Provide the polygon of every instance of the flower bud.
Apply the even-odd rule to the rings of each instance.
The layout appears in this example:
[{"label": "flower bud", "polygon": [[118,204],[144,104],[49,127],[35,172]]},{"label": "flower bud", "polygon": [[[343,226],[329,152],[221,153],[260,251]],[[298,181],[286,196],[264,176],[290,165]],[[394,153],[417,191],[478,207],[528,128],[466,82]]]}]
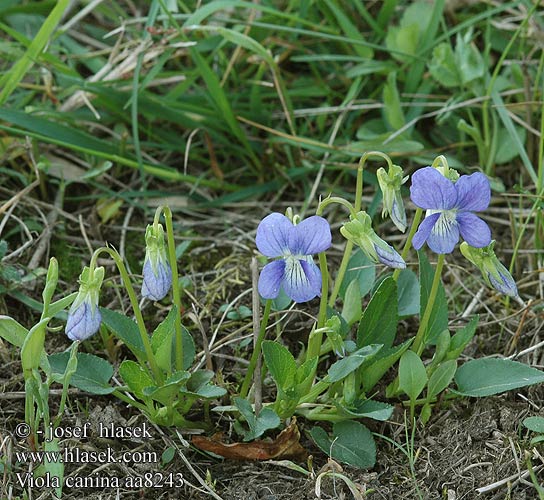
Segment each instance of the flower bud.
[{"label": "flower bud", "polygon": [[79,277],[79,281],[80,285],[78,294],[73,302],[69,312],[65,331],[68,337],[75,342],[77,340],[82,341],[88,338],[97,332],[100,326],[101,320],[101,315],[98,306],[100,288],[104,277],[104,267],[99,267],[92,270],[86,266]]},{"label": "flower bud", "polygon": [[495,239],[488,246],[481,248],[472,247],[465,242],[461,244],[460,249],[465,258],[479,268],[487,284],[493,287],[500,293],[509,296],[514,297],[518,296],[517,287],[513,278],[509,272],[505,267],[497,258],[494,252]]},{"label": "flower bud", "polygon": [[333,316],[327,320],[325,324],[327,338],[331,344],[333,351],[340,357],[344,357],[346,353],[345,348],[344,341],[341,334],[341,321],[337,316]]},{"label": "flower bud", "polygon": [[396,165],[391,165],[387,173],[383,167],[377,170],[377,175],[378,181],[383,197],[383,202],[382,217],[389,215],[392,221],[401,232],[405,232],[407,225],[405,208],[400,189],[402,184],[407,181],[408,176],[403,177],[403,171],[401,167]]},{"label": "flower bud", "polygon": [[367,256],[375,263],[380,262],[390,267],[403,269],[407,266],[404,261],[394,248],[378,236],[376,234],[372,228],[370,215],[363,211],[359,211],[355,217],[350,216],[350,222],[345,223],[340,230],[341,234],[347,239],[360,247]]},{"label": "flower bud", "polygon": [[172,284],[172,271],[167,257],[163,226],[160,224],[155,225],[148,225],[145,236],[146,242],[146,251],[143,268],[143,274],[142,295],[146,298],[157,301],[163,299],[169,291]]}]

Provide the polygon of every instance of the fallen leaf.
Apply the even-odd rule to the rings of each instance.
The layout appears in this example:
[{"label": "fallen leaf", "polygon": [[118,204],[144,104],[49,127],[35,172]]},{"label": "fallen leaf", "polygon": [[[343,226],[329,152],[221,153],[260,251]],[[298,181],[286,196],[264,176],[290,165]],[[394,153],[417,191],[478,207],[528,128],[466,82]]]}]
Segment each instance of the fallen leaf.
[{"label": "fallen leaf", "polygon": [[199,449],[210,452],[229,459],[240,460],[267,460],[279,458],[291,458],[301,460],[305,459],[307,455],[306,450],[300,445],[300,433],[296,423],[296,419],[293,418],[291,424],[285,429],[273,440],[258,440],[248,443],[243,442],[226,444],[222,440],[222,433],[217,433],[210,438],[199,436],[193,436],[192,440],[192,444]]}]

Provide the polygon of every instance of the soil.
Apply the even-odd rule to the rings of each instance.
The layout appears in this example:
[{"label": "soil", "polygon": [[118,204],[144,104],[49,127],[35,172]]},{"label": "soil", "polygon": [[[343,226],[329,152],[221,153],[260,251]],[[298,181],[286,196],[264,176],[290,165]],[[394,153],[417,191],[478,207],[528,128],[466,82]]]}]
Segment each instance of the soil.
[{"label": "soil", "polygon": [[[297,464],[303,471],[296,471],[289,462],[236,462],[210,456],[190,446],[190,433],[183,429],[151,428],[151,437],[115,439],[100,437],[98,425],[140,428],[147,422],[138,411],[112,397],[92,396],[72,389],[62,421],[63,428],[92,424],[87,438],[61,440],[61,449],[76,448],[89,453],[140,453],[141,463],[101,463],[97,460],[84,464],[80,459],[66,465],[65,477],[93,480],[103,478],[150,478],[163,487],[73,487],[64,489],[63,499],[148,499],[299,500],[320,498],[335,500],[357,498],[382,499],[530,499],[539,497],[528,476],[523,476],[527,469],[526,452],[530,456],[540,483],[544,482],[542,449],[529,443],[533,435],[520,425],[527,416],[544,415],[544,387],[537,386],[486,399],[444,399],[425,427],[417,425],[413,441],[406,435],[405,414],[399,404],[390,422],[363,422],[374,432],[386,438],[377,437],[377,463],[373,469],[364,471],[331,462],[308,438],[312,423],[300,418],[301,442],[310,455],[308,462]],[[192,249],[187,274],[194,287],[190,292],[201,301],[205,330],[213,330],[219,320],[215,311],[247,289],[250,282],[248,236],[255,227],[254,217],[248,216],[235,241],[223,223],[207,228],[226,247],[214,242],[212,252],[203,242]],[[17,462],[17,452],[29,452],[31,443],[16,436],[17,425],[24,421],[24,382],[20,366],[19,351],[0,341],[0,499],[52,499],[52,489],[41,487],[31,488],[28,496],[24,496],[17,475],[29,471],[29,460]],[[542,318],[532,310],[523,317],[517,304],[510,309],[515,313],[505,319],[504,304],[490,293],[475,302],[482,326],[474,340],[465,351],[463,360],[499,353],[508,354],[508,347],[514,339],[518,351],[538,344]],[[236,358],[247,357],[241,340],[250,330],[234,320],[223,324],[221,335],[237,334],[237,340],[214,358],[215,370],[225,383],[238,383],[243,367]],[[445,279],[448,296],[454,293],[458,310],[452,312],[452,328],[459,324],[457,320],[476,298],[466,290],[478,290],[473,278],[452,255]],[[291,347],[296,351],[304,340],[311,322],[306,313],[290,314],[284,324]],[[105,348],[98,336],[88,341],[86,349],[117,364],[130,354],[122,348]],[[64,350],[68,344],[63,334],[51,334],[47,336],[46,349],[49,353]],[[542,368],[542,353],[537,350],[517,360]],[[213,415],[218,428],[234,439],[231,421]],[[19,321],[28,325],[25,309],[15,302],[7,309],[20,310]],[[60,398],[58,391],[50,397],[51,414],[55,414]],[[150,309],[143,314],[158,321],[166,312]],[[401,335],[413,330],[413,319],[402,322]],[[204,276],[205,270],[213,269],[221,262],[221,275]],[[413,448],[413,470],[405,452]],[[199,266],[200,254],[214,261]],[[534,272],[526,274],[525,281],[534,282]],[[198,351],[202,348],[199,336],[194,334]],[[250,299],[238,303],[251,307]],[[183,478],[184,486],[178,486],[180,474]],[[337,248],[333,256],[341,257]]]}]

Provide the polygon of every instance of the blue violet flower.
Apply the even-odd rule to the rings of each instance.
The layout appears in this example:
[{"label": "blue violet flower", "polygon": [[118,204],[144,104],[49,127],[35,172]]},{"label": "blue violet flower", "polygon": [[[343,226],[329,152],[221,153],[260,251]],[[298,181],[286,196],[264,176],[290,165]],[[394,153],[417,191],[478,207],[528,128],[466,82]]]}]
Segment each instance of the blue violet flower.
[{"label": "blue violet flower", "polygon": [[104,267],[95,268],[92,272],[89,267],[85,267],[79,278],[80,285],[78,294],[75,299],[69,311],[65,332],[71,341],[83,341],[95,334],[99,329],[101,322],[101,315],[98,306],[100,288],[104,277]]},{"label": "blue violet flower", "polygon": [[146,251],[143,268],[143,273],[142,296],[150,300],[158,301],[164,298],[170,290],[172,283],[172,271],[167,257],[163,226],[160,224],[155,225],[148,225],[145,236],[146,244]]},{"label": "blue violet flower", "polygon": [[259,251],[264,255],[270,258],[281,258],[267,264],[261,272],[258,284],[258,289],[261,296],[266,299],[273,299],[277,297],[282,287],[288,297],[298,303],[306,302],[321,295],[321,273],[319,267],[314,263],[312,255],[322,252],[329,248],[331,244],[331,233],[329,224],[325,219],[319,216],[312,216],[295,225],[285,216],[279,213],[272,213],[263,219],[258,226],[256,236],[256,244]]},{"label": "blue violet flower", "polygon": [[415,205],[426,210],[426,217],[420,225],[413,239],[413,246],[418,251],[426,241],[431,250],[439,254],[451,253],[458,242],[460,235],[472,247],[480,248],[489,245],[491,238],[491,233],[487,224],[473,213],[486,210],[490,202],[490,185],[485,175],[481,173],[475,173],[471,175],[462,175],[455,183],[441,174],[436,168],[426,167],[417,171],[412,175],[411,198]]}]

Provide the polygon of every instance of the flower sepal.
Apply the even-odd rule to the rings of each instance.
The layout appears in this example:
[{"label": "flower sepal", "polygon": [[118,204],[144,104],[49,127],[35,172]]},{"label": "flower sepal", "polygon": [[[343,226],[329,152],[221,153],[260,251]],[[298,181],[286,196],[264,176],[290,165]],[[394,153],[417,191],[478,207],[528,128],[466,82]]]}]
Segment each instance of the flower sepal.
[{"label": "flower sepal", "polygon": [[408,176],[404,176],[403,170],[400,166],[392,164],[387,172],[382,166],[377,172],[377,177],[383,198],[383,202],[382,217],[389,215],[392,221],[401,232],[405,231],[407,226],[405,209],[403,199],[401,193],[401,186],[408,180]]},{"label": "flower sepal", "polygon": [[350,221],[345,223],[340,229],[341,234],[349,241],[360,247],[367,256],[375,263],[380,262],[390,267],[395,268],[404,269],[406,266],[405,262],[395,249],[378,236],[373,230],[371,217],[365,211],[360,211],[354,216],[350,215]]},{"label": "flower sepal", "polygon": [[494,288],[499,292],[510,297],[518,297],[518,292],[517,287],[513,278],[510,273],[503,264],[499,261],[494,252],[495,240],[492,240],[488,246],[480,248],[474,248],[464,241],[460,246],[460,250],[465,257],[480,270],[484,279],[488,285]]}]

